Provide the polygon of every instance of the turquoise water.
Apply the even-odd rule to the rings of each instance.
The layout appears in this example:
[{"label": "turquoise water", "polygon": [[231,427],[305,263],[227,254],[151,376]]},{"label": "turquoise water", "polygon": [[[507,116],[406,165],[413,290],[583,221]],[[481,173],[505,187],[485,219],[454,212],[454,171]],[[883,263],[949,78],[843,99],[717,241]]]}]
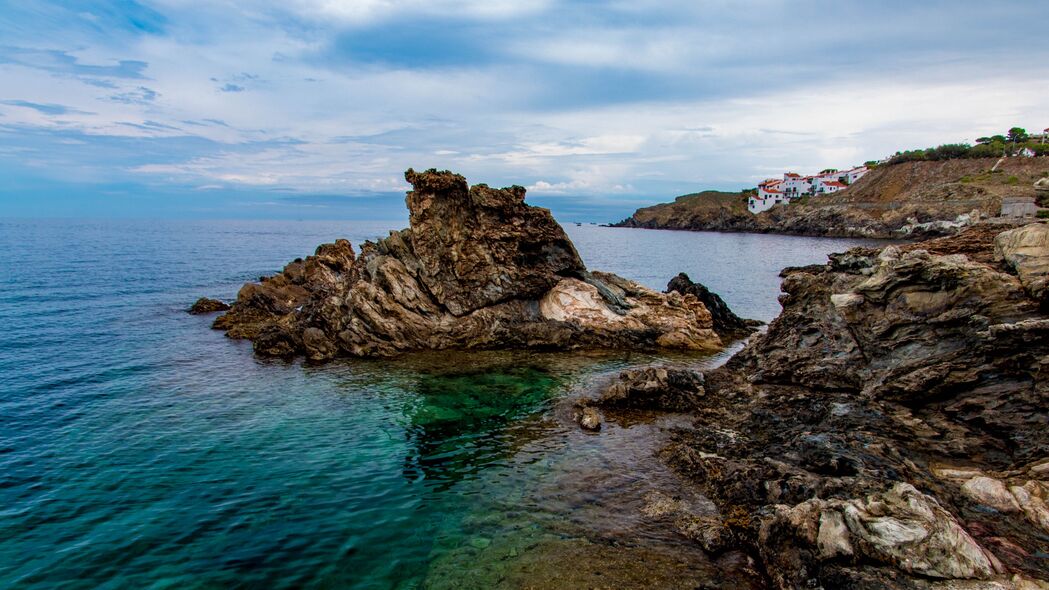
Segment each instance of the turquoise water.
[{"label": "turquoise water", "polygon": [[[570,567],[579,576],[619,572],[628,588],[631,565],[642,560],[670,576],[714,577],[724,564],[710,562],[658,523],[637,516],[643,494],[674,482],[651,457],[670,418],[649,418],[631,426],[611,424],[597,437],[578,431],[566,416],[568,399],[624,367],[660,360],[649,356],[499,353],[415,355],[394,361],[347,361],[319,367],[254,359],[247,343],[232,341],[208,328],[211,318],[190,316],[182,310],[199,295],[232,298],[239,286],[339,236],[357,243],[401,224],[0,220],[0,422],[0,588],[423,588],[548,586]],[[741,314],[768,319],[775,313],[779,267],[814,262],[852,242],[798,238],[683,233],[573,226],[568,229],[589,267],[614,271],[658,288],[681,269],[719,291]],[[674,362],[711,363],[718,360],[676,356]]]}]

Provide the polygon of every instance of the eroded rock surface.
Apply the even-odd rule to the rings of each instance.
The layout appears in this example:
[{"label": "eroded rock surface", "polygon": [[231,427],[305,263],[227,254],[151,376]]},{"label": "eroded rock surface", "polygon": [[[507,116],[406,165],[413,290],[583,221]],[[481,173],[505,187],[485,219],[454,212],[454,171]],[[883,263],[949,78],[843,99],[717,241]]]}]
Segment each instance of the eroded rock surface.
[{"label": "eroded rock surface", "polygon": [[1002,261],[1016,272],[1023,286],[1031,296],[1044,304],[1049,296],[1049,233],[1049,225],[1036,223],[1001,233],[996,237],[994,250],[996,259]]},{"label": "eroded rock surface", "polygon": [[711,314],[714,329],[719,335],[739,337],[747,335],[753,332],[761,325],[761,321],[744,319],[734,314],[722,298],[702,284],[693,282],[686,273],[680,273],[668,283],[667,292],[676,292],[682,294],[691,294],[701,301]]},{"label": "eroded rock surface", "polygon": [[268,356],[303,355],[320,362],[339,356],[387,356],[409,351],[457,348],[668,348],[714,351],[722,346],[705,305],[692,295],[658,293],[614,275],[587,271],[570,240],[547,210],[524,204],[524,188],[493,189],[483,184],[469,187],[462,176],[448,172],[408,170],[406,177],[413,187],[406,197],[411,226],[376,242],[365,242],[356,256],[347,240],[320,246],[315,255],[289,264],[281,273],[244,286],[231,310],[214,323],[232,337],[253,339],[256,353]]},{"label": "eroded rock surface", "polygon": [[[880,250],[861,248],[831,256],[828,264],[784,270],[782,314],[723,367],[709,372],[674,395],[693,404],[694,428],[679,431],[662,456],[718,506],[725,537],[757,558],[774,588],[1041,588],[1049,577],[1049,560],[1044,559],[1049,521],[1049,415],[1049,321],[1036,291],[1004,251],[995,260],[995,244],[1031,244],[1027,238],[999,234],[1004,230],[978,226],[954,237]],[[622,375],[610,398],[640,399],[635,392],[664,391],[652,368]]]}]

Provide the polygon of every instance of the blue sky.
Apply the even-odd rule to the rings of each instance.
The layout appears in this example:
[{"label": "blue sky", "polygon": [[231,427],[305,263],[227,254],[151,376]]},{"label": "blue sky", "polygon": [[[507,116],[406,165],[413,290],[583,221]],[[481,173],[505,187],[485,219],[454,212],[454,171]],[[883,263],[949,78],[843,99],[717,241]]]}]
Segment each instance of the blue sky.
[{"label": "blue sky", "polygon": [[634,208],[705,188],[739,189],[786,170],[811,171],[877,159],[900,149],[970,139],[1018,124],[1034,130],[1049,126],[1049,47],[1042,40],[1049,18],[1045,2],[903,1],[639,0],[602,2],[583,0],[267,0],[48,2],[0,0],[0,216],[80,216],[403,219],[404,169],[438,167],[462,172],[472,182],[529,187],[528,201],[550,207],[562,220],[607,221],[626,217]]}]

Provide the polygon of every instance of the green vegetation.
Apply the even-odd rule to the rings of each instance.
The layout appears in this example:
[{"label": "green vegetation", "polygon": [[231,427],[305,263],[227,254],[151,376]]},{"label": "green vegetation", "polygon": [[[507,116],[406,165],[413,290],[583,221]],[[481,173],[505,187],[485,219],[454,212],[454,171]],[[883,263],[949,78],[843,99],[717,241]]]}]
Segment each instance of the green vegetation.
[{"label": "green vegetation", "polygon": [[970,183],[974,180],[973,179],[971,175],[964,175],[960,180],[961,183]]},{"label": "green vegetation", "polygon": [[1032,139],[1025,129],[1013,126],[1006,134],[978,138],[975,146],[965,143],[945,144],[932,148],[911,150],[898,152],[888,159],[886,164],[891,165],[907,162],[920,161],[939,161],[966,158],[980,158],[1010,156],[1016,155],[1024,149],[1029,149],[1038,156],[1049,155],[1049,144],[1043,143],[1041,139]]},{"label": "green vegetation", "polygon": [[1049,218],[1049,209],[1041,209],[1036,212],[1036,217],[1041,219],[1045,219]]},{"label": "green vegetation", "polygon": [[1020,182],[1017,176],[1009,176],[1006,181],[1006,184],[1011,185],[1016,185]]}]

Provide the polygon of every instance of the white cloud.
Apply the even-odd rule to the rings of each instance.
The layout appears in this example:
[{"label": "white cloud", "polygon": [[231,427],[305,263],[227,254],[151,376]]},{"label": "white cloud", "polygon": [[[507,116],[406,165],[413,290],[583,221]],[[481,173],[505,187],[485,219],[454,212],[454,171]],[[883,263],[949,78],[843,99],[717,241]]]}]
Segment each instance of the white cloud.
[{"label": "white cloud", "polygon": [[340,22],[352,25],[364,25],[405,15],[423,15],[433,17],[444,17],[469,18],[481,20],[500,20],[511,19],[541,12],[553,3],[548,0],[294,0],[286,6],[300,17],[309,20],[335,19]]}]

